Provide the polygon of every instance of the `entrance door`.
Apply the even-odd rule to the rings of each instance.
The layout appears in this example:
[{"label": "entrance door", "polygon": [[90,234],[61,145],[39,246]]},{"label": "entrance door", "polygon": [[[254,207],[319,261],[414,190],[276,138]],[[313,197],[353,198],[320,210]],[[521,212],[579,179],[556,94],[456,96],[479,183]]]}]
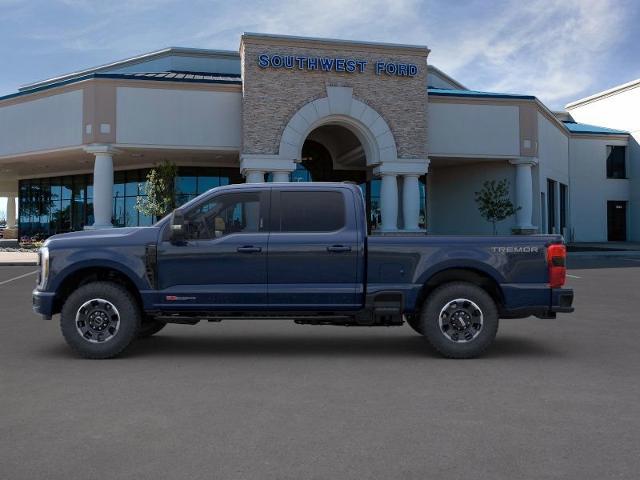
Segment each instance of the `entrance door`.
[{"label": "entrance door", "polygon": [[607,201],[608,241],[627,241],[627,202],[623,201]]},{"label": "entrance door", "polygon": [[267,272],[268,218],[269,190],[257,191],[246,191],[214,194],[184,211],[186,241],[179,244],[170,243],[168,235],[158,244],[158,282],[161,295],[158,308],[181,310],[231,310],[237,308],[263,308],[267,306]]}]

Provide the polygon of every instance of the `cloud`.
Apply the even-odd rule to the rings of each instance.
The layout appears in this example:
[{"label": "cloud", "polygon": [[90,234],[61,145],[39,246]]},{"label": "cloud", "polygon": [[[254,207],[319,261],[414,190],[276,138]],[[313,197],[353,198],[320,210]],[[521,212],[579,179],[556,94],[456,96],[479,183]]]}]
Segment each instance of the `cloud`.
[{"label": "cloud", "polygon": [[453,39],[450,45],[434,56],[438,59],[441,67],[461,76],[463,81],[475,88],[509,92],[532,93],[556,108],[565,101],[591,91],[598,80],[599,67],[606,62],[607,56],[624,37],[622,33],[628,20],[628,10],[612,0],[566,0],[559,2],[548,0],[529,0],[525,2],[507,5],[495,19],[484,22],[466,22],[463,33]]},{"label": "cloud", "polygon": [[[472,88],[478,89],[535,94],[555,109],[564,102],[594,91],[604,77],[609,78],[612,51],[629,37],[634,14],[639,8],[633,0],[472,0],[459,1],[445,0],[264,0],[235,2],[203,0],[113,0],[106,2],[91,0],[51,0],[30,9],[29,22],[15,32],[16,39],[34,54],[68,54],[65,63],[59,64],[60,71],[43,73],[39,77],[71,71],[92,65],[72,63],[87,59],[96,64],[172,45],[237,50],[241,32],[246,31],[418,44],[428,45],[432,50],[429,61]],[[617,72],[612,84],[625,82],[624,72]],[[0,0],[0,4],[18,5],[17,0]]]},{"label": "cloud", "polygon": [[567,101],[592,92],[599,79],[596,74],[607,72],[598,68],[607,60],[607,56],[625,37],[621,34],[629,23],[631,4],[623,4],[618,0],[540,0],[487,2],[483,1],[451,2],[400,0],[343,1],[329,0],[322,2],[290,1],[263,3],[253,10],[240,3],[216,12],[215,19],[207,19],[207,24],[194,33],[193,40],[214,48],[224,42],[227,48],[237,48],[237,37],[242,30],[420,44],[427,44],[432,50],[430,61],[472,88],[537,95],[555,109]]}]

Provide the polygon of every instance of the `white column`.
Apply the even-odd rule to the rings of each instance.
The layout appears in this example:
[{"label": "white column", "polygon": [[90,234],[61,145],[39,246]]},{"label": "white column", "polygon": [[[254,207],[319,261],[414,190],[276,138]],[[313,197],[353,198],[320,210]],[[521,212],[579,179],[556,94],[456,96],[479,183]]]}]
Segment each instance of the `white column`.
[{"label": "white column", "polygon": [[389,232],[397,230],[398,210],[398,194],[397,177],[395,173],[381,173],[381,187],[380,194],[382,230]]},{"label": "white column", "polygon": [[533,180],[532,169],[533,165],[537,164],[537,159],[532,157],[530,158],[522,157],[522,158],[510,160],[511,164],[515,165],[516,169],[516,183],[515,187],[516,207],[521,207],[516,213],[516,228],[520,230],[531,230],[537,228],[532,224],[533,204]]},{"label": "white column", "polygon": [[403,202],[403,217],[404,229],[408,231],[419,231],[420,200],[419,179],[419,174],[407,174],[402,176],[403,180],[402,200]]},{"label": "white column", "polygon": [[265,172],[273,172],[272,178],[274,182],[289,182],[288,174],[295,169],[295,165],[294,161],[283,158],[278,155],[246,154],[242,154],[240,160],[240,168],[241,174],[245,176],[246,183],[263,183]]},{"label": "white column", "polygon": [[261,170],[245,170],[244,175],[245,175],[246,183],[264,183],[264,181],[265,171]]},{"label": "white column", "polygon": [[272,174],[273,182],[288,182],[290,181],[289,176],[290,171],[273,171]]},{"label": "white column", "polygon": [[6,223],[6,229],[14,229],[16,226],[16,207],[15,196],[7,196]]},{"label": "white column", "polygon": [[113,161],[113,156],[116,151],[110,145],[92,145],[85,148],[86,151],[95,155],[94,167],[93,196],[94,222],[89,228],[94,229],[100,229],[113,228],[112,222],[113,208],[113,182],[114,178]]},{"label": "white column", "polygon": [[381,231],[392,232],[398,230],[398,189],[397,176],[403,176],[402,197],[403,229],[409,231],[418,231],[420,206],[419,176],[428,172],[429,160],[425,159],[401,159],[387,160],[374,168],[373,174],[381,178],[380,202],[382,222]]}]

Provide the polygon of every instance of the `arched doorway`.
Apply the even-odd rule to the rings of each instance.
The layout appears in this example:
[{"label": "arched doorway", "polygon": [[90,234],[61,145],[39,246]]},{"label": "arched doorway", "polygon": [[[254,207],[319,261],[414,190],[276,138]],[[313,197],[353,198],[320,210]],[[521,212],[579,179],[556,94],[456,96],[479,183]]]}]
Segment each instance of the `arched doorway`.
[{"label": "arched doorway", "polygon": [[[304,141],[302,148],[300,161],[291,175],[291,182],[305,182],[309,181],[326,182],[337,182],[348,181],[357,184],[360,188],[365,199],[369,232],[381,229],[381,180],[373,175],[373,169],[367,166],[365,151],[358,137],[347,127],[337,124],[327,124],[316,128],[310,132]],[[425,202],[425,180],[420,178],[420,228],[425,228],[426,211]]]},{"label": "arched doorway", "polygon": [[290,168],[295,166],[295,170],[287,176],[293,181],[351,181],[361,186],[366,200],[369,229],[385,232],[406,231],[424,231],[426,225],[425,184],[428,160],[417,158],[399,158],[394,136],[384,117],[361,101],[354,98],[351,87],[327,86],[327,97],[314,100],[304,105],[290,118],[281,135],[277,157],[244,154],[241,158],[241,168],[249,181],[252,170],[259,170],[256,179],[265,171],[279,172],[268,177],[282,181],[282,171],[291,172]]}]

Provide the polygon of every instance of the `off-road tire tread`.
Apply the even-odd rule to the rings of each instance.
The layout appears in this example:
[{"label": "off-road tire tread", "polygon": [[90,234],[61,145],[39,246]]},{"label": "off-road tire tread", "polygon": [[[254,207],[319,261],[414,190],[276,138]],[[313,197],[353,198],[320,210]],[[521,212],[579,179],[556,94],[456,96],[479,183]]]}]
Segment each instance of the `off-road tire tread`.
[{"label": "off-road tire tread", "polygon": [[[81,286],[69,295],[62,308],[60,326],[62,334],[69,346],[81,357],[89,359],[104,359],[116,357],[124,351],[138,335],[141,319],[140,309],[138,303],[132,294],[124,287],[114,282],[102,281],[95,281]],[[75,322],[75,315],[80,305],[90,298],[99,296],[112,301],[119,311],[121,324],[117,336],[103,344],[92,344],[82,341],[76,329]],[[96,349],[94,345],[98,345],[103,348]]]},{"label": "off-road tire tread", "polygon": [[[430,293],[423,306],[420,317],[424,338],[438,353],[447,358],[463,359],[474,358],[483,354],[493,342],[497,333],[499,322],[498,311],[495,301],[484,289],[471,283],[459,281],[454,281],[439,286]],[[440,330],[438,323],[438,318],[441,308],[451,299],[464,296],[479,304],[483,313],[483,328],[479,336],[471,342],[463,344],[456,344],[447,339]]]}]

